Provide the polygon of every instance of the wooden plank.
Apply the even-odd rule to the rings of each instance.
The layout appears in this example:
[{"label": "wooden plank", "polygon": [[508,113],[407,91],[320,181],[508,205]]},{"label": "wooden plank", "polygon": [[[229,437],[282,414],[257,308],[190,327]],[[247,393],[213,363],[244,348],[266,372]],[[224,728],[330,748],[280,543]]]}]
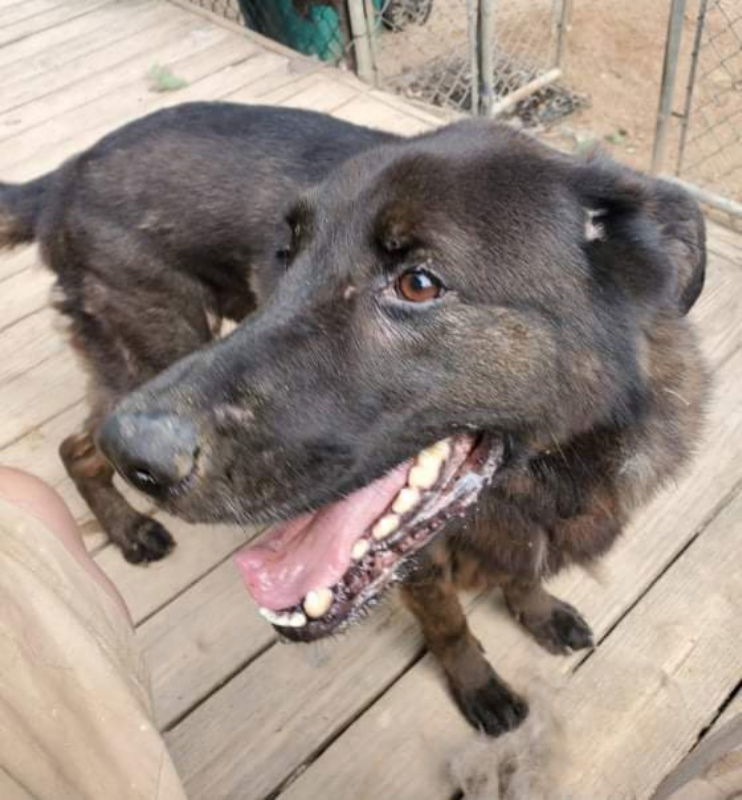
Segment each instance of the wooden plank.
[{"label": "wooden plank", "polygon": [[742,233],[734,231],[729,228],[714,222],[707,220],[708,247],[728,259],[739,268],[742,268]]},{"label": "wooden plank", "polygon": [[[28,0],[0,0],[0,9],[8,9],[12,7],[17,6],[24,5],[22,4]],[[46,0],[48,6],[51,6],[55,4],[54,0]]]},{"label": "wooden plank", "polygon": [[730,702],[716,721],[708,734],[714,733],[733,719],[742,715],[742,689],[738,689]]},{"label": "wooden plank", "polygon": [[[0,293],[0,333],[14,323],[42,309],[48,304],[51,288],[54,282],[54,278],[50,271],[42,269],[25,269],[10,275],[3,283]],[[5,365],[0,363],[0,383],[3,379]],[[4,260],[0,255],[0,263]]]},{"label": "wooden plank", "polygon": [[335,110],[334,116],[358,124],[385,130],[403,135],[413,135],[430,129],[430,124],[409,113],[394,108],[385,102],[366,94],[352,100]]},{"label": "wooden plank", "polygon": [[[742,494],[738,495],[680,558],[626,620],[577,673],[557,700],[558,713],[564,722],[564,735],[573,756],[564,787],[565,794],[578,800],[613,796],[621,792],[626,796],[648,797],[666,772],[686,754],[723,699],[739,680],[742,661],[742,571],[729,566],[729,554],[739,552],[741,542]],[[610,732],[596,737],[595,730]]]},{"label": "wooden plank", "polygon": [[61,46],[67,48],[78,45],[81,49],[80,54],[95,48],[95,41],[98,34],[122,17],[122,10],[132,15],[137,13],[142,6],[151,5],[152,0],[126,0],[126,4],[114,2],[99,8],[85,15],[54,26],[42,32],[13,43],[4,45],[0,50],[0,76],[4,77],[7,66],[19,62],[33,64],[47,52],[54,53],[56,47]]},{"label": "wooden plank", "polygon": [[459,120],[468,118],[468,115],[415,101],[389,92],[376,89],[369,90],[369,96],[407,115],[413,116],[433,127],[438,127]]},{"label": "wooden plank", "polygon": [[20,246],[12,250],[0,250],[0,283],[16,275],[20,272],[39,262],[38,248],[35,246]]},{"label": "wooden plank", "polygon": [[[0,385],[0,406],[4,410],[0,419],[0,449],[19,439],[31,430],[80,400],[84,394],[86,376],[68,348],[54,358],[43,361],[13,380]],[[0,359],[6,351],[5,342],[8,331],[0,339]]]},{"label": "wooden plank", "polygon": [[0,47],[7,44],[11,44],[61,24],[68,23],[97,9],[109,4],[112,0],[74,0],[74,3],[67,3],[50,8],[43,12],[4,27],[0,28]]},{"label": "wooden plank", "polygon": [[245,590],[232,559],[228,559],[138,628],[137,637],[150,673],[156,720],[161,729],[169,726],[225,679],[224,664],[230,664],[237,670],[276,640],[273,630],[258,614],[253,602]]},{"label": "wooden plank", "polygon": [[[111,129],[125,121],[142,113],[143,108],[154,108],[166,105],[175,96],[182,96],[186,90],[158,94],[151,91],[147,74],[148,68],[140,65],[139,76],[107,95],[85,102],[83,93],[80,97],[82,104],[5,140],[0,155],[0,170],[12,164],[16,167],[25,161],[34,161],[56,143],[68,140],[93,127]],[[175,74],[189,82],[196,82],[216,71],[224,68],[238,60],[246,59],[252,54],[244,49],[244,44],[231,37],[212,45],[197,36],[185,38],[171,46],[162,49],[157,55],[157,64],[170,67]],[[11,180],[17,170],[11,169],[9,173]]]},{"label": "wooden plank", "polygon": [[155,517],[163,523],[176,538],[177,546],[174,551],[161,561],[144,566],[128,564],[116,547],[108,547],[95,555],[95,561],[111,579],[124,598],[129,609],[134,623],[138,624],[196,581],[240,546],[252,535],[252,529],[222,525],[191,525],[158,511]]},{"label": "wooden plank", "polygon": [[[421,645],[413,621],[388,607],[380,610],[351,636],[310,646],[274,646],[196,709],[165,737],[191,800],[234,797],[243,800],[265,797],[278,786],[292,767],[311,755],[314,749],[345,719],[353,717],[418,655]],[[344,800],[352,783],[345,783],[345,794],[335,796]],[[307,797],[332,797],[321,792]]]},{"label": "wooden plank", "polygon": [[[0,386],[10,383],[47,360],[70,359],[72,355],[67,341],[55,328],[60,321],[57,312],[50,308],[46,308],[17,322],[0,335]],[[50,369],[55,369],[54,364],[49,364]]]},{"label": "wooden plank", "polygon": [[293,87],[310,79],[314,76],[325,75],[329,70],[334,76],[336,72],[325,65],[314,62],[310,62],[303,58],[287,58],[271,72],[252,82],[247,86],[225,95],[225,99],[235,102],[269,104],[276,101],[269,99],[274,92],[282,98],[290,96]]},{"label": "wooden plank", "polygon": [[332,75],[328,76],[326,67],[297,78],[285,70],[271,73],[265,81],[260,81],[229,96],[230,101],[238,102],[259,103],[263,105],[278,105],[330,113],[358,95],[357,91],[343,82],[335,80]]},{"label": "wooden plank", "polygon": [[[49,118],[71,106],[72,98],[77,98],[77,104],[92,99],[110,90],[111,80],[118,80],[122,84],[126,79],[116,67],[127,63],[134,57],[155,51],[161,46],[179,35],[210,36],[214,42],[226,37],[216,29],[205,30],[185,14],[172,14],[167,7],[157,6],[110,26],[107,46],[100,45],[86,56],[41,72],[35,76],[19,79],[3,89],[3,107],[7,110],[0,114],[0,131],[6,137]],[[75,92],[75,87],[88,86],[88,93]]]},{"label": "wooden plank", "polygon": [[0,450],[0,463],[31,472],[57,489],[66,480],[66,472],[57,453],[58,446],[65,437],[81,429],[88,411],[86,402],[80,401],[69,408],[53,417],[41,425],[33,429],[25,436]]},{"label": "wooden plank", "polygon": [[61,160],[89,146],[115,127],[157,109],[195,100],[216,99],[274,69],[280,58],[272,54],[246,55],[243,42],[232,39],[185,60],[171,65],[175,73],[190,82],[187,87],[166,95],[154,94],[148,90],[144,76],[140,82],[121,89],[111,95],[49,121],[23,136],[18,143],[26,157],[22,162],[11,164],[0,154],[0,168],[7,180],[23,180],[57,167]]},{"label": "wooden plank", "polygon": [[[275,788],[351,719],[405,669],[415,654],[416,636],[411,649],[401,629],[411,630],[401,611],[383,619],[384,633],[406,647],[407,661],[397,652],[377,651],[379,630],[362,627],[336,645],[356,653],[356,666],[349,655],[333,657],[335,644],[329,644],[331,659],[313,677],[304,673],[297,657],[261,666],[269,652],[218,691],[173,730],[169,743],[193,799],[234,794],[238,787],[250,787],[240,799],[258,798]],[[598,636],[606,634],[695,533],[711,509],[729,493],[742,477],[742,412],[737,401],[738,377],[742,372],[742,353],[738,352],[719,370],[716,400],[712,408],[708,435],[692,470],[676,487],[663,493],[642,513],[603,565],[612,575],[599,590],[592,578],[580,572],[567,572],[554,582],[554,592],[574,603],[585,613]],[[453,751],[468,740],[469,731],[451,704],[439,676],[427,660],[411,670],[371,710],[350,727],[289,790],[289,797],[341,798],[348,785],[356,786],[361,797],[435,797],[456,787],[442,783],[440,771]],[[506,678],[521,675],[528,663],[559,674],[575,663],[575,659],[556,659],[544,653],[489,602],[480,602],[470,616],[473,628]],[[260,704],[265,696],[282,698],[271,719]],[[256,753],[254,730],[281,732],[260,743]],[[346,684],[347,670],[356,676],[355,668],[362,672],[364,685]],[[329,688],[323,699],[315,696],[321,678]],[[300,713],[304,703],[310,704],[312,720]],[[239,758],[238,754],[250,749],[251,759]]]},{"label": "wooden plank", "polygon": [[[55,72],[84,57],[88,57],[100,50],[114,46],[117,41],[137,31],[145,30],[150,21],[167,12],[167,5],[158,3],[153,5],[152,0],[127,0],[127,4],[115,3],[78,20],[74,30],[70,30],[70,26],[61,26],[66,36],[55,35],[49,42],[49,34],[57,32],[57,28],[23,41],[18,45],[7,46],[0,51],[0,83],[3,87],[1,108],[15,103],[14,91],[26,80],[33,81],[44,72],[51,81]],[[45,41],[38,52],[28,50],[40,38]]]},{"label": "wooden plank", "polygon": [[298,91],[281,100],[267,100],[286,107],[311,110],[329,113],[342,106],[350,100],[359,96],[358,90],[325,75],[318,75],[305,80],[300,87],[297,83]]},{"label": "wooden plank", "polygon": [[[716,734],[735,720],[735,725],[739,725],[742,718],[742,691],[738,689],[724,711],[691,750],[674,764],[657,789],[656,794],[663,797],[674,791],[674,787],[679,786],[692,775],[700,774],[706,770],[705,765],[709,764],[726,754],[726,746],[729,742],[726,738],[726,733],[717,738]],[[734,742],[739,747],[740,741]],[[652,800],[656,797],[653,793]]]},{"label": "wooden plank", "polygon": [[[0,115],[0,130],[5,126],[6,132],[0,139],[10,139],[31,131],[43,123],[83,106],[87,106],[96,99],[115,93],[118,88],[142,79],[155,64],[167,64],[170,60],[182,58],[185,48],[197,52],[226,41],[229,34],[214,27],[204,32],[197,20],[186,19],[174,24],[166,24],[157,29],[149,31],[146,37],[139,37],[129,40],[135,53],[100,71],[96,71],[91,64],[87,77],[37,100]],[[118,47],[115,51],[105,51],[122,54]]]},{"label": "wooden plank", "polygon": [[698,301],[691,312],[691,318],[698,326],[701,337],[702,350],[711,365],[715,366],[742,345],[742,271],[726,258],[709,249],[708,256],[706,285]]},{"label": "wooden plank", "polygon": [[22,21],[60,5],[62,0],[57,0],[53,2],[49,0],[26,0],[26,2],[18,2],[4,7],[0,5],[0,29],[9,25]]}]

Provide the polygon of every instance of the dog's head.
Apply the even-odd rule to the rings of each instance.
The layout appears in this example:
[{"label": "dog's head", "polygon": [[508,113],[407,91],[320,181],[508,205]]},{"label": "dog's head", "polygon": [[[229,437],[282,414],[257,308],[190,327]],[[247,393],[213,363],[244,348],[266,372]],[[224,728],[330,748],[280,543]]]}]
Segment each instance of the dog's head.
[{"label": "dog's head", "polygon": [[682,316],[695,300],[703,280],[703,227],[695,205],[682,191],[608,163],[578,163],[506,128],[469,121],[414,140],[379,147],[349,162],[294,202],[273,259],[256,267],[254,286],[261,308],[226,338],[189,356],[124,400],[102,429],[101,446],[125,476],[172,511],[192,520],[291,521],[279,524],[239,558],[248,585],[269,619],[296,638],[314,638],[334,629],[376,595],[391,580],[403,560],[426,544],[451,517],[463,513],[514,459],[599,427],[629,425],[639,413],[647,387],[642,360],[643,339],[659,315]]}]

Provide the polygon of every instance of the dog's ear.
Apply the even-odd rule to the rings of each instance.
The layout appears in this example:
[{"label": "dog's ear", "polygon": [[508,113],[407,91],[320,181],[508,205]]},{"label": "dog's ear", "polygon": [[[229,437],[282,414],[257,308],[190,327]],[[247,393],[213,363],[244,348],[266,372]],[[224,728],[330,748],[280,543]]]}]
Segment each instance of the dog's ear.
[{"label": "dog's ear", "polygon": [[644,176],[611,162],[596,161],[579,165],[573,173],[573,184],[586,211],[585,248],[599,278],[619,286],[640,302],[653,309],[672,308],[685,315],[696,301],[703,287],[706,261],[704,220],[698,205],[685,190],[669,182]]}]

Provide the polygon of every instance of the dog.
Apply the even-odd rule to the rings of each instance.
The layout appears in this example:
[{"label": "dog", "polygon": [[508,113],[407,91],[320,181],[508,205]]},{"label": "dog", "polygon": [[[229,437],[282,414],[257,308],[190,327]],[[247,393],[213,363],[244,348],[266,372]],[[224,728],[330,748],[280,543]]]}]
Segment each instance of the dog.
[{"label": "dog", "polygon": [[[275,523],[238,557],[241,573],[261,612],[285,638],[303,642],[331,634],[358,617],[396,580],[441,665],[457,705],[472,725],[493,736],[518,726],[528,706],[494,671],[468,627],[455,590],[461,586],[500,586],[513,617],[547,650],[559,654],[593,645],[590,627],[575,609],[546,592],[541,582],[569,564],[588,564],[609,549],[633,512],[688,459],[701,429],[707,377],[687,313],[702,291],[705,263],[704,221],[695,202],[679,187],[601,159],[578,160],[498,123],[470,119],[413,138],[401,138],[304,111],[201,102],[161,111],[119,129],[54,172],[26,184],[0,187],[0,228],[4,245],[37,240],[45,263],[55,272],[72,343],[91,372],[91,414],[84,431],[66,439],[59,450],[69,473],[101,524],[129,561],[152,561],[165,555],[174,543],[162,525],[134,511],[112,486],[113,469],[171,513],[192,521]],[[228,336],[218,337],[223,319],[240,323]]]}]

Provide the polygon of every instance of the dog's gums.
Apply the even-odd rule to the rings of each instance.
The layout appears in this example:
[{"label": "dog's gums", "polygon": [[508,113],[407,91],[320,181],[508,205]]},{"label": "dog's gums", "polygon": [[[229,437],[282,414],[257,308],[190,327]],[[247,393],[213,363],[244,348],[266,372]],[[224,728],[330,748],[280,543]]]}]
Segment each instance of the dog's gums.
[{"label": "dog's gums", "polygon": [[260,613],[289,639],[312,640],[333,632],[349,621],[396,579],[402,562],[426,545],[452,516],[461,516],[491,481],[502,459],[502,442],[494,437],[459,434],[438,442],[420,452],[414,460],[403,463],[384,476],[335,503],[291,521],[273,526],[254,544],[239,552],[236,561],[249,591],[259,605]]}]

